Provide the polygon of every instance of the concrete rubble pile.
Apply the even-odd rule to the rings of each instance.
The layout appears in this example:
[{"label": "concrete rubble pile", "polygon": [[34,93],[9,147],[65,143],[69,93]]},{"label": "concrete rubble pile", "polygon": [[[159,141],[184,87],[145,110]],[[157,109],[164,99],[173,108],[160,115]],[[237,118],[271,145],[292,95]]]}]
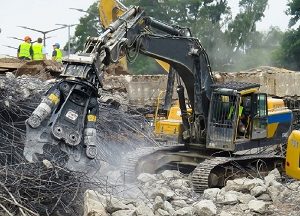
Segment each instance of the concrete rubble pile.
[{"label": "concrete rubble pile", "polygon": [[29,75],[38,77],[45,80],[49,79],[54,76],[57,76],[61,73],[63,69],[62,65],[56,62],[50,60],[32,61],[21,60],[14,58],[0,58],[0,74],[3,74],[9,72],[13,72],[15,76]]},{"label": "concrete rubble pile", "polygon": [[75,213],[80,211],[79,205],[80,201],[74,200],[83,184],[86,180],[85,176],[63,170],[58,167],[53,167],[50,169],[42,162],[32,163],[28,163],[23,156],[25,129],[24,121],[38,104],[42,94],[50,84],[36,78],[24,76],[16,77],[11,73],[7,73],[6,76],[0,76],[0,177],[0,195],[0,215],[48,215],[63,214],[67,212]]},{"label": "concrete rubble pile", "polygon": [[[127,106],[123,95],[116,92],[115,94],[104,90],[100,92],[102,96],[99,100],[100,111],[97,126],[98,135],[97,139],[99,144],[98,147],[99,156],[96,161],[99,162],[99,175],[94,179],[89,179],[81,173],[68,172],[46,161],[29,164],[23,156],[23,152],[25,135],[25,121],[40,102],[44,94],[53,84],[54,80],[49,80],[45,81],[36,77],[26,75],[16,76],[12,73],[8,72],[0,77],[0,155],[0,180],[2,187],[0,187],[0,203],[0,215],[11,215],[82,215],[82,210],[83,206],[82,195],[86,188],[96,188],[102,192],[108,192],[112,193],[118,191],[118,185],[111,185],[111,179],[119,178],[119,172],[117,168],[119,160],[126,152],[141,146],[152,146],[157,144],[152,137],[152,132],[145,121],[144,117]],[[113,177],[108,179],[108,175]]]},{"label": "concrete rubble pile", "polygon": [[[97,139],[100,147],[99,151],[101,155],[101,159],[106,160],[112,163],[120,158],[120,154],[134,149],[138,147],[158,145],[153,138],[153,134],[151,129],[142,115],[129,106],[126,98],[126,94],[117,90],[111,91],[101,90],[98,103],[100,108],[97,123],[97,131],[98,135]],[[40,102],[45,93],[53,84],[55,80],[53,79],[45,81],[39,78],[25,75],[19,76],[15,76],[13,73],[9,72],[4,76],[0,76],[0,91],[1,95],[0,100],[0,106],[4,110],[12,111],[11,110],[19,109],[23,111],[23,121],[26,119]]]},{"label": "concrete rubble pile", "polygon": [[169,215],[174,216],[211,216],[215,215],[224,216],[238,216],[242,215],[246,216],[261,215],[286,215],[295,216],[299,215],[300,211],[299,203],[300,199],[300,181],[283,181],[281,176],[276,168],[263,178],[241,178],[227,181],[226,185],[223,189],[215,188],[206,189],[202,195],[193,193],[189,176],[181,174],[180,172],[168,170],[158,174],[149,174],[143,173],[139,175],[137,179],[135,197],[121,196],[114,196],[110,194],[103,194],[90,190],[86,191],[84,201],[85,216],[97,215],[106,216],[110,215],[115,216],[165,216]]}]

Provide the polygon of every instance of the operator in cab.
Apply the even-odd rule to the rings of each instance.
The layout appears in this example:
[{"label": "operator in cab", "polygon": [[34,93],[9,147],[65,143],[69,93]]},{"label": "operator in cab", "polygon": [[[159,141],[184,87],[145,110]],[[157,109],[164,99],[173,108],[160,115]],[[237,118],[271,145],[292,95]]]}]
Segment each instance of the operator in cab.
[{"label": "operator in cab", "polygon": [[60,45],[59,43],[55,43],[53,46],[52,59],[52,60],[57,62],[62,63],[62,59],[63,55],[62,51],[60,49]]},{"label": "operator in cab", "polygon": [[24,39],[24,42],[20,44],[18,48],[17,55],[18,59],[27,60],[31,60],[32,58],[33,53],[32,49],[32,45],[31,43],[32,39],[28,36],[27,35]]},{"label": "operator in cab", "polygon": [[[245,135],[246,131],[245,120],[246,118],[244,112],[244,107],[242,101],[241,101],[238,107],[238,131],[239,135]],[[231,105],[229,111],[227,118],[227,120],[232,120],[234,111],[234,105]]]}]

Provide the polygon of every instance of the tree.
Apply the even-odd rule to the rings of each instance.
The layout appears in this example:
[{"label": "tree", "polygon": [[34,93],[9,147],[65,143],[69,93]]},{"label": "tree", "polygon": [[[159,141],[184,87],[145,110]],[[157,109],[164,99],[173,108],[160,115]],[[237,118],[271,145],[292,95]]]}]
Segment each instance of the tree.
[{"label": "tree", "polygon": [[299,62],[300,56],[300,30],[299,28],[296,30],[290,30],[285,33],[282,41],[281,46],[274,54],[274,61],[276,66],[283,67],[293,70],[300,70],[300,60]]},{"label": "tree", "polygon": [[300,19],[300,0],[292,0],[294,1],[289,1],[288,5],[289,9],[288,8],[287,14],[291,15],[293,17],[290,19],[289,26],[291,27],[295,25]]},{"label": "tree", "polygon": [[[203,46],[206,50],[210,58],[213,70],[232,70],[236,65],[239,68],[241,62],[247,61],[247,54],[251,60],[261,52],[262,42],[266,36],[256,31],[256,23],[261,20],[264,15],[268,0],[239,0],[240,9],[240,13],[232,20],[230,9],[226,0],[185,0],[183,5],[181,0],[121,0],[126,6],[135,5],[140,6],[145,10],[146,14],[170,25],[186,26],[192,30],[193,36],[199,38]],[[97,36],[101,31],[98,16],[97,1],[87,10],[91,13],[80,19],[80,24],[76,29],[75,35],[73,43],[77,50],[81,50],[88,36]],[[137,73],[157,73],[162,71],[153,59],[139,56],[134,64],[129,65],[130,71]],[[268,59],[268,57],[259,59]],[[272,51],[266,50],[267,53]],[[243,65],[249,65],[249,63]]]},{"label": "tree", "polygon": [[266,65],[273,65],[273,57],[274,53],[279,46],[283,36],[283,32],[277,27],[270,27],[269,31],[265,32],[254,32],[253,34],[249,35],[248,44],[251,44],[251,48],[246,50],[246,53],[237,55],[235,57],[235,64],[231,67],[234,71],[238,70],[242,70],[256,67]]},{"label": "tree", "polygon": [[245,53],[247,48],[251,47],[251,42],[250,38],[256,31],[256,22],[261,20],[264,16],[264,12],[268,3],[268,0],[240,0],[239,4],[240,8],[240,12],[233,21],[229,23],[227,31],[228,39],[229,42],[235,53],[236,52],[241,51]]},{"label": "tree", "polygon": [[224,32],[222,30],[227,24],[231,17],[230,9],[228,6],[227,0],[202,0],[195,3],[197,1],[191,1],[189,5],[187,6],[191,12],[189,16],[189,24],[195,37],[199,38],[203,46],[206,50],[210,58],[212,68],[215,70],[221,69],[228,61],[229,48],[228,48]]},{"label": "tree", "polygon": [[98,5],[98,1],[97,1],[91,5],[87,10],[87,14],[80,18],[79,23],[76,27],[75,31],[75,35],[71,40],[71,44],[72,48],[76,51],[78,51],[82,50],[86,41],[88,37],[95,37],[99,35],[102,31],[102,28],[99,19]]},{"label": "tree", "polygon": [[125,0],[121,1],[126,5],[129,6],[131,5],[140,6],[146,11],[148,15],[152,17],[157,18],[162,21],[171,23],[175,24],[174,20],[174,16],[178,10],[178,0],[165,0],[164,3],[159,3],[159,1],[157,0],[150,0],[152,1],[146,0]]},{"label": "tree", "polygon": [[139,55],[135,62],[131,63],[128,64],[129,72],[132,74],[140,75],[149,74],[160,74],[165,73],[165,72],[159,64],[152,58],[146,57],[142,55]]},{"label": "tree", "polygon": [[145,9],[147,15],[151,16],[163,22],[173,25],[177,25],[189,27],[192,30],[193,36],[199,38],[210,57],[213,67],[216,68],[220,65],[222,65],[226,62],[225,55],[220,54],[220,50],[225,45],[224,40],[224,34],[221,30],[230,17],[230,10],[227,4],[227,0],[185,0],[183,5],[181,0],[166,0],[162,1],[154,0],[151,1],[147,0],[124,0],[123,3],[127,5],[138,5]]},{"label": "tree", "polygon": [[[289,69],[296,70],[300,70],[300,60],[299,62],[300,56],[300,27],[297,28],[299,29],[291,29],[284,34],[283,39],[281,43],[281,47],[275,51],[273,58],[276,66],[284,67]],[[295,25],[300,19],[300,0],[293,0],[288,2],[289,10],[288,8],[287,14],[292,16],[290,20],[289,26],[291,27]]]},{"label": "tree", "polygon": [[[132,4],[142,6],[150,16],[174,25],[186,26],[191,28],[194,37],[199,38],[203,46],[206,50],[210,58],[213,70],[231,70],[234,68],[240,68],[242,59],[247,61],[247,54],[252,61],[256,54],[262,52],[258,44],[261,44],[265,35],[256,31],[256,23],[262,19],[268,2],[268,0],[239,0],[240,13],[232,20],[231,13],[227,0],[185,0],[184,4],[179,0],[164,0],[162,4],[157,0],[150,1],[144,0],[124,0],[124,4]],[[265,60],[269,62],[269,55],[262,53],[266,56]],[[247,66],[250,63],[242,65]],[[266,50],[267,53],[271,50]]]}]

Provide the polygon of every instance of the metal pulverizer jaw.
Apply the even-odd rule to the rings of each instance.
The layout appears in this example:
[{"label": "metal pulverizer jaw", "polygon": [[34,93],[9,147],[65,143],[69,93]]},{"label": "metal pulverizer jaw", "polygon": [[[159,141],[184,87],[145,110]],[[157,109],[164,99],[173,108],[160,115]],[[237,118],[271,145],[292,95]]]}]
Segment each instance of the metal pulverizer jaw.
[{"label": "metal pulverizer jaw", "polygon": [[58,82],[47,92],[45,97],[26,122],[26,139],[24,151],[24,155],[28,161],[39,161],[45,159],[52,161],[71,170],[87,171],[88,167],[99,168],[99,164],[96,163],[97,155],[96,116],[98,115],[98,105],[97,101],[98,93],[98,89],[102,87],[103,71],[106,67],[120,59],[122,47],[126,46],[127,40],[125,36],[127,33],[127,29],[136,24],[144,12],[137,7],[131,7],[121,16],[117,20],[110,24],[108,28],[97,37],[89,37],[81,54],[70,55],[64,63],[65,68],[63,72],[60,76],[62,80]]},{"label": "metal pulverizer jaw", "polygon": [[58,165],[73,171],[85,171],[90,168],[93,169],[99,168],[96,163],[97,153],[97,144],[96,121],[98,113],[98,104],[97,100],[98,94],[98,90],[102,85],[102,68],[95,64],[95,56],[91,56],[90,59],[88,55],[79,57],[76,54],[75,59],[70,58],[65,64],[65,69],[61,76],[62,80],[58,82],[49,89],[42,101],[32,114],[26,121],[26,140],[24,150],[24,156],[30,162],[41,161],[46,159]]}]

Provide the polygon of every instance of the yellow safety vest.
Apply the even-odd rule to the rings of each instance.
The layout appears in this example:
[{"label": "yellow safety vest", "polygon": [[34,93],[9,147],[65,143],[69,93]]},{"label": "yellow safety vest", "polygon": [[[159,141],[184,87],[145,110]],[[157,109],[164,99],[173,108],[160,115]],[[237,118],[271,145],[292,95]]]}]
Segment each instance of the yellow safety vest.
[{"label": "yellow safety vest", "polygon": [[19,56],[20,57],[30,58],[31,60],[31,56],[30,52],[31,44],[26,42],[24,42],[20,45]]},{"label": "yellow safety vest", "polygon": [[43,52],[43,45],[39,43],[36,43],[32,45],[33,55],[33,60],[42,60],[44,59]]},{"label": "yellow safety vest", "polygon": [[[234,106],[231,106],[229,112],[228,116],[227,117],[228,120],[230,120],[232,116],[234,110]],[[243,109],[243,106],[239,105],[239,110],[238,117],[241,117]]]},{"label": "yellow safety vest", "polygon": [[62,62],[62,59],[63,55],[61,50],[57,48],[55,50],[56,52],[55,61],[60,62]]}]

